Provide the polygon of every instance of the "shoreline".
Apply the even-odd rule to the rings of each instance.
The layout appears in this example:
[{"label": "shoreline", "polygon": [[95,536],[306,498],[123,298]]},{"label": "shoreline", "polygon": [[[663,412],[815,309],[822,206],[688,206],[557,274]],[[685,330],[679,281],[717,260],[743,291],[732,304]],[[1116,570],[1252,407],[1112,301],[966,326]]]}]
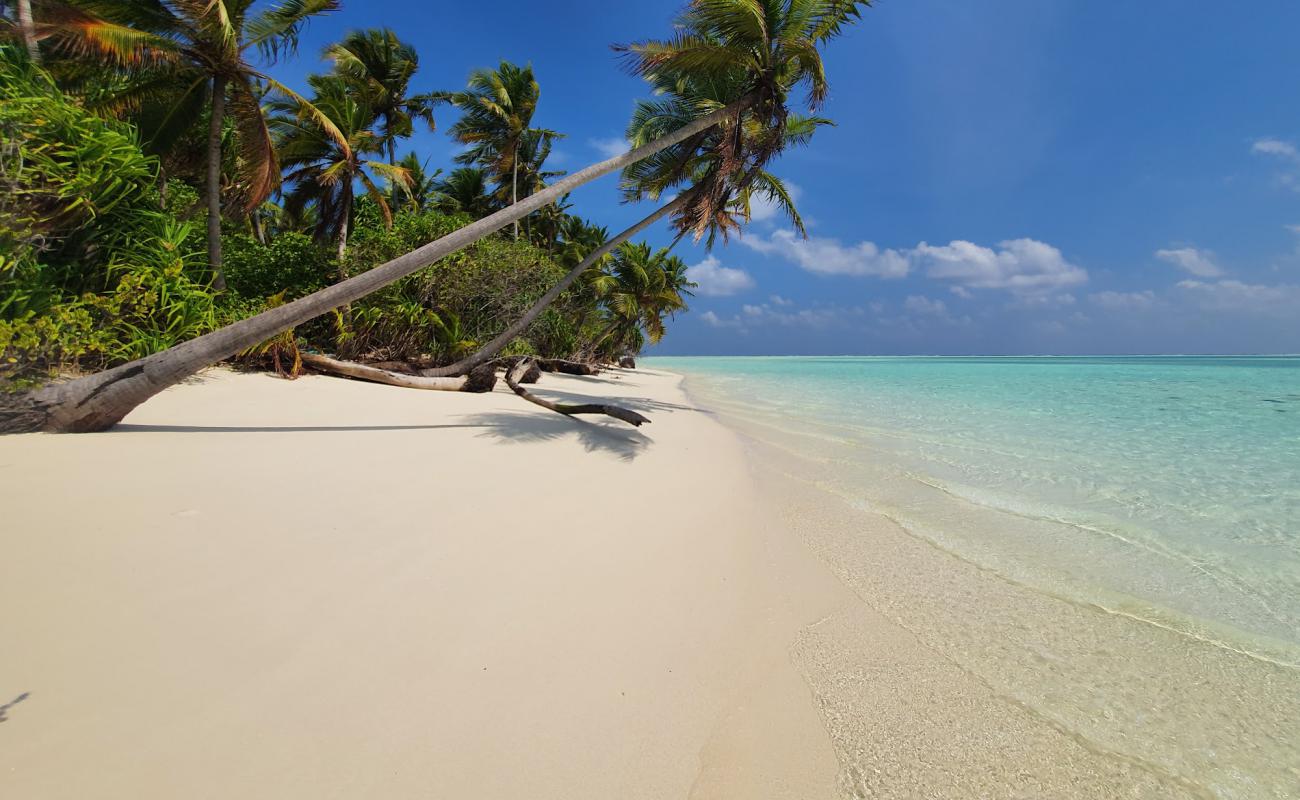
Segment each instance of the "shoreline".
[{"label": "shoreline", "polygon": [[[1188,639],[1041,594],[942,549],[883,512],[832,490],[844,469],[833,450],[819,455],[703,402],[688,378],[649,365],[586,377],[547,374],[534,390],[548,398],[613,398],[653,419],[642,429],[565,418],[524,403],[503,386],[489,396],[422,392],[318,376],[293,381],[218,370],[162,394],[108,434],[0,438],[8,558],[0,572],[0,638],[15,655],[0,674],[0,703],[8,703],[0,729],[0,792],[46,798],[194,795],[284,798],[377,796],[790,798],[1051,796],[1232,797],[1233,785],[1206,779],[1202,755],[1262,727],[1284,732],[1296,705],[1285,676],[1262,665],[1253,673]],[[1265,798],[1289,785],[1284,763],[1265,773]]]},{"label": "shoreline", "polygon": [[[793,653],[818,701],[845,772],[848,796],[991,796],[1290,797],[1300,790],[1300,777],[1287,753],[1295,752],[1293,721],[1300,712],[1300,674],[1292,667],[1104,606],[1053,593],[949,544],[947,537],[989,510],[946,495],[918,475],[895,473],[901,465],[852,437],[841,439],[768,409],[761,415],[742,402],[717,404],[717,417],[743,437],[762,495],[790,532],[854,593],[860,605],[805,631]],[[709,383],[688,374],[687,392],[710,404]],[[901,643],[898,654],[918,649],[930,655],[900,662],[889,654],[889,642]],[[932,529],[918,529],[907,509],[925,506]]]}]

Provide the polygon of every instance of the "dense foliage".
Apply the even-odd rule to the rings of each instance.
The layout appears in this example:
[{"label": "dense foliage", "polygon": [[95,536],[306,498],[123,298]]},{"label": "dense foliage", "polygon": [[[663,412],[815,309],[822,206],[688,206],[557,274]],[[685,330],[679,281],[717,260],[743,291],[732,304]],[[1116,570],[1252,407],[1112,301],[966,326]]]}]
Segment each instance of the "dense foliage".
[{"label": "dense foliage", "polygon": [[146,355],[212,329],[216,321],[213,297],[202,281],[203,259],[192,250],[191,225],[163,209],[157,188],[158,160],[143,155],[131,126],[95,116],[69,99],[15,47],[0,46],[0,239],[0,377],[31,379],[58,369],[79,366],[93,368]]},{"label": "dense foliage", "polygon": [[[302,26],[339,5],[332,0],[297,3],[150,3],[63,0],[38,6],[38,66],[18,44],[0,44],[0,381],[30,382],[65,370],[96,369],[140,357],[373,268],[537,191],[562,174],[545,165],[559,132],[533,126],[543,92],[531,66],[504,63],[473,71],[462,91],[414,92],[419,54],[390,30],[355,30],[324,50],[329,70],[310,77],[304,97],[271,79],[263,66],[294,53]],[[607,231],[573,214],[563,199],[423,270],[243,355],[259,361],[308,348],[357,360],[436,366],[458,361],[499,336],[503,353],[591,359],[617,358],[665,335],[665,321],[685,309],[692,285],[681,260],[646,245],[624,242],[603,258],[584,259],[611,239]],[[804,80],[806,71],[783,76],[737,139],[720,127],[624,175],[629,199],[654,198],[675,187],[687,198],[712,197],[675,216],[682,233],[734,229],[733,216],[746,217],[753,192],[788,205],[785,189],[761,167],[769,156],[822,121],[760,120],[788,83]],[[662,101],[640,105],[631,133],[640,142],[756,90],[733,66],[691,70],[693,38],[668,55],[662,46],[629,48],[642,61]],[[457,117],[446,131],[466,148],[443,170],[400,148],[419,125],[433,130],[439,106]],[[703,47],[762,47],[723,41],[724,34],[687,15],[683,19]],[[739,164],[753,171],[743,182],[725,174]],[[820,33],[782,44],[792,54]],[[553,303],[547,293],[558,284],[568,287]],[[723,191],[720,175],[741,189]]]}]

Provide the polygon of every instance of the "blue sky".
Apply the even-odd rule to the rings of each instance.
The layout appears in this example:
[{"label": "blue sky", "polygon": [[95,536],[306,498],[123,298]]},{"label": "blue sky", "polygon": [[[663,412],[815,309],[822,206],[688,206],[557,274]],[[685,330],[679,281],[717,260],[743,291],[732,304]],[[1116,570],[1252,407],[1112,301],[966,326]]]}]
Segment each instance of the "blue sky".
[{"label": "blue sky", "polygon": [[[819,132],[809,148],[785,154],[772,170],[796,187],[811,239],[799,239],[771,213],[760,214],[739,239],[709,252],[686,241],[677,248],[702,286],[656,352],[664,354],[927,354],[1300,352],[1300,4],[1293,0],[1096,2],[1085,0],[882,0],[825,54],[833,93],[823,112],[839,125]],[[305,73],[324,69],[319,49],[355,27],[390,26],[422,53],[416,89],[461,88],[470,69],[506,59],[532,63],[543,89],[537,124],[566,133],[552,166],[572,170],[604,156],[617,143],[642,84],[620,70],[609,44],[667,34],[679,0],[430,3],[413,0],[344,0],[344,8],[308,29],[299,57],[273,70],[299,86]],[[574,211],[617,232],[651,209],[620,205],[613,176],[574,194]],[[447,166],[457,147],[441,132],[455,119],[444,109],[438,133],[422,133],[409,144],[434,166]],[[646,237],[661,245],[671,241],[665,226]]]}]

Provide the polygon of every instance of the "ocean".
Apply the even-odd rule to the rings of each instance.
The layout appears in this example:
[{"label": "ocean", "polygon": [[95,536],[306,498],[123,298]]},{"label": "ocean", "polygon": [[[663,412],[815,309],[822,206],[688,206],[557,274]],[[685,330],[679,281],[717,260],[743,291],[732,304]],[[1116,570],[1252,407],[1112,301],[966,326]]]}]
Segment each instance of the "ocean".
[{"label": "ocean", "polygon": [[[645,366],[682,373],[691,396],[741,433],[772,467],[863,513],[889,518],[908,535],[1015,588],[1036,609],[1010,626],[1042,641],[1042,629],[1086,625],[1096,630],[1052,633],[1052,643],[1015,644],[1001,625],[1018,610],[961,622],[952,607],[920,610],[924,585],[875,590],[897,619],[1015,698],[1097,747],[1143,764],[1203,797],[1272,797],[1300,791],[1300,735],[1292,717],[1300,690],[1300,357],[868,357],[650,358]],[[1217,681],[1231,700],[1199,695],[1195,714],[1173,700]],[[835,566],[848,583],[871,568],[842,558]],[[1189,727],[1233,732],[1191,735]]]}]

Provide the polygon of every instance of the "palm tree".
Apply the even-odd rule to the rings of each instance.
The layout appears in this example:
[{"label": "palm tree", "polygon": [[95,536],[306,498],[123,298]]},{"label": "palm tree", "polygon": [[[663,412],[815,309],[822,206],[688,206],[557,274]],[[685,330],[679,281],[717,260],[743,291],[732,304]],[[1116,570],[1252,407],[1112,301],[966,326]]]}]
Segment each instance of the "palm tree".
[{"label": "palm tree", "polygon": [[29,57],[34,63],[40,63],[40,58],[31,6],[31,0],[17,0],[16,7],[16,22]]},{"label": "palm tree", "polygon": [[452,171],[446,178],[436,182],[435,187],[438,197],[437,205],[439,210],[449,213],[465,213],[475,219],[482,219],[495,211],[498,207],[496,200],[489,190],[489,178],[486,171],[477,167],[462,167]]},{"label": "palm tree", "polygon": [[654,251],[647,243],[624,243],[614,254],[610,271],[612,286],[602,299],[609,315],[609,324],[593,343],[598,350],[611,357],[619,355],[629,342],[643,340],[656,344],[666,332],[665,317],[686,309],[685,298],[696,285],[686,278],[686,264],[678,257],[670,255],[667,247]]},{"label": "palm tree", "polygon": [[418,68],[419,58],[414,47],[401,41],[392,30],[386,28],[351,32],[340,42],[327,47],[323,55],[334,62],[336,73],[354,84],[383,123],[381,138],[391,165],[396,165],[396,140],[413,135],[415,120],[423,121],[431,132],[437,129],[432,111],[438,97],[433,94],[408,95],[410,81]]},{"label": "palm tree", "polygon": [[250,17],[252,0],[67,0],[53,5],[45,22],[57,44],[78,57],[97,58],[129,73],[162,72],[162,82],[185,87],[173,100],[174,107],[167,115],[183,125],[193,122],[187,114],[202,97],[209,105],[206,169],[207,241],[213,288],[224,290],[221,245],[221,195],[222,133],[227,114],[233,117],[239,134],[241,182],[245,209],[257,208],[278,186],[280,171],[259,100],[259,81],[292,96],[292,91],[257,70],[249,60],[249,51],[258,51],[268,63],[296,49],[299,34],[310,18],[338,8],[338,0],[283,0]]},{"label": "palm tree", "polygon": [[[780,86],[816,79],[825,84],[816,46],[834,36],[844,24],[857,17],[866,0],[767,0],[763,7],[779,6],[785,16],[799,16],[810,36],[789,46],[773,41],[773,47],[786,53],[749,77],[751,91],[730,104],[640,147],[575,172],[536,194],[362,274],[150,356],[90,376],[42,388],[26,394],[0,395],[0,432],[87,432],[107,429],[153,395],[213,364],[265,341],[290,328],[352,302],[417,271],[527,216],[596,178],[623,169],[658,152],[690,140],[719,125],[732,126],[747,114],[775,115],[772,105],[782,96]],[[729,5],[738,20],[750,20],[756,0],[694,0],[686,15],[705,9],[715,19],[720,6]],[[586,269],[580,265],[542,299],[548,304]],[[675,209],[676,200],[643,221],[642,228]],[[664,70],[682,69],[689,59],[668,59]]]},{"label": "palm tree", "polygon": [[[408,185],[409,177],[404,168],[364,158],[366,153],[383,153],[383,136],[374,130],[378,115],[365,101],[365,95],[354,91],[348,82],[333,75],[313,75],[308,80],[314,91],[310,113],[296,100],[278,100],[270,105],[278,114],[270,119],[286,181],[294,185],[284,200],[286,212],[295,217],[309,204],[316,206],[316,236],[320,241],[335,241],[341,269],[354,207],[357,182],[377,203],[387,224],[391,225],[392,213],[384,193],[369,172],[378,173],[395,185]],[[333,136],[321,123],[322,118],[329,120],[341,137]]]},{"label": "palm tree", "polygon": [[406,181],[390,181],[388,201],[394,209],[405,208],[419,213],[423,212],[437,203],[438,199],[441,170],[439,169],[431,173],[427,172],[427,161],[422,163],[415,153],[409,153],[396,164],[404,170],[407,177]]},{"label": "palm tree", "polygon": [[[540,95],[540,88],[530,65],[522,67],[503,60],[498,68],[475,70],[470,76],[467,89],[444,96],[463,114],[450,130],[453,138],[469,147],[455,158],[461,164],[481,164],[489,169],[500,187],[509,186],[511,204],[519,201],[519,172],[521,149],[530,138],[537,147],[542,140],[559,138],[560,134],[548,130],[531,128],[531,123]],[[519,227],[517,221],[514,225],[514,236],[518,239]]]},{"label": "palm tree", "polygon": [[631,70],[648,78],[656,92],[667,99],[639,102],[627,134],[634,147],[662,140],[662,135],[725,109],[743,105],[743,112],[631,164],[622,178],[628,200],[656,199],[687,183],[675,198],[589,254],[513,324],[470,357],[448,366],[423,371],[426,376],[457,375],[489,360],[527,329],[568,287],[615,248],[669,215],[679,235],[708,236],[710,246],[716,236],[738,228],[737,213],[747,218],[751,199],[756,193],[776,201],[802,233],[803,227],[787,188],[764,167],[787,146],[805,144],[825,119],[792,115],[784,108],[791,91],[804,84],[809,88],[808,105],[815,109],[825,98],[828,89],[818,47],[838,34],[846,23],[858,17],[867,0],[696,0],[678,22],[681,32],[672,39],[617,47],[629,57]]}]

